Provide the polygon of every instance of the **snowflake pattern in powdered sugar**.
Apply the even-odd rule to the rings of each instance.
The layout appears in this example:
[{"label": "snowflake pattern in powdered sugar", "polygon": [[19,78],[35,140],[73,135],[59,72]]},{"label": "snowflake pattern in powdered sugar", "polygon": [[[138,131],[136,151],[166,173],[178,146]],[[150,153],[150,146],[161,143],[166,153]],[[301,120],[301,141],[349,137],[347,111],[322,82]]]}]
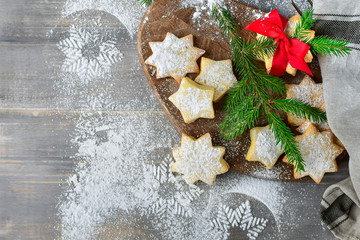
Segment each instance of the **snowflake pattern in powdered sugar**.
[{"label": "snowflake pattern in powdered sugar", "polygon": [[63,52],[66,57],[62,66],[62,71],[75,74],[83,81],[88,82],[97,77],[105,77],[110,74],[112,65],[122,59],[123,55],[116,47],[116,39],[112,36],[103,34],[99,29],[102,25],[99,20],[94,22],[96,26],[92,29],[84,29],[74,24],[70,26],[70,36],[57,44],[58,48]]},{"label": "snowflake pattern in powdered sugar", "polygon": [[200,197],[203,192],[200,188],[194,185],[189,185],[180,179],[175,177],[171,171],[171,167],[174,162],[170,154],[159,164],[150,164],[145,167],[145,182],[146,182],[144,191],[147,191],[145,201],[148,206],[148,213],[153,214],[160,219],[165,219],[169,220],[169,218],[175,216],[188,217],[192,217],[191,206],[192,201]]},{"label": "snowflake pattern in powdered sugar", "polygon": [[247,199],[246,201],[240,204],[240,206],[234,209],[228,206],[221,204],[218,208],[217,216],[210,222],[210,231],[215,231],[216,237],[218,239],[226,239],[230,236],[229,229],[236,227],[246,232],[246,236],[247,236],[249,240],[255,240],[259,235],[265,228],[268,222],[268,219],[262,218],[254,217],[251,209],[250,203]]}]

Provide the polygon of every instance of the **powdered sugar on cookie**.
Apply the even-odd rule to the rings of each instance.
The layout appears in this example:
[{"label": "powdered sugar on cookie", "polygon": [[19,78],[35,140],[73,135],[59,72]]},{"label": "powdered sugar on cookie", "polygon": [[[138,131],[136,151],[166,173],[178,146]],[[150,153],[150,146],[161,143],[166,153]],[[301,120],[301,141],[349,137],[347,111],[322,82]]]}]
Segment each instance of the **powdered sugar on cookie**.
[{"label": "powdered sugar on cookie", "polygon": [[[288,99],[292,98],[299,99],[311,105],[311,106],[319,108],[324,103],[323,88],[322,83],[315,83],[311,77],[307,75],[303,78],[303,79],[300,84],[288,84],[286,85],[287,89],[286,98]],[[297,118],[298,117],[292,115],[288,115],[288,119],[289,123],[295,126],[298,126],[306,120],[307,119],[303,119]]]},{"label": "powdered sugar on cookie", "polygon": [[204,85],[214,87],[215,91],[214,102],[216,102],[221,99],[221,98],[230,88],[234,86],[237,81],[232,68],[232,63],[230,59],[226,60],[219,61],[215,61],[208,58],[202,57],[201,60],[201,70],[200,74],[196,77],[195,82]]},{"label": "powdered sugar on cookie", "polygon": [[257,161],[262,162],[266,166],[271,169],[275,164],[278,159],[282,153],[282,150],[280,144],[277,144],[273,132],[270,130],[269,125],[265,127],[260,127],[254,128],[250,130],[251,145],[247,154],[246,159],[249,161]]},{"label": "powdered sugar on cookie", "polygon": [[[336,158],[343,152],[343,148],[333,143],[333,134],[329,131],[319,132],[316,127],[312,124],[310,124],[309,128],[301,135],[295,137],[300,151],[304,160],[305,166],[304,165],[305,171],[293,173],[296,179],[309,175],[316,183],[320,183],[326,171],[327,172],[337,172],[338,168],[336,162]],[[287,159],[285,155],[284,161],[287,162]]]},{"label": "powdered sugar on cookie", "polygon": [[211,137],[209,133],[208,133],[196,140],[184,134],[182,135],[181,146],[173,150],[173,155],[176,161],[172,167],[172,171],[177,172],[183,174],[185,180],[190,184],[192,184],[199,180],[200,180],[208,184],[213,184],[215,181],[216,175],[224,173],[228,171],[229,167],[227,163],[223,158],[225,151],[225,147],[213,147]]},{"label": "powdered sugar on cookie", "polygon": [[157,78],[162,78],[170,76],[180,83],[181,79],[186,76],[187,73],[199,73],[199,68],[196,62],[199,57],[205,53],[205,50],[200,49],[193,46],[193,36],[189,35],[182,38],[177,38],[173,33],[167,33],[167,34],[163,42],[150,42],[149,44],[151,49],[153,53],[150,57],[146,59],[145,63],[151,65],[155,66],[157,69]]},{"label": "powdered sugar on cookie", "polygon": [[181,113],[185,123],[190,123],[194,121],[199,118],[214,118],[213,100],[214,92],[214,88],[207,86],[202,86],[196,83],[188,78],[184,78],[181,83],[179,90],[175,93],[169,97],[169,100],[179,109]]},{"label": "powdered sugar on cookie", "polygon": [[[321,131],[325,131],[330,129],[328,122],[324,121],[326,122],[315,123],[310,121],[311,120],[307,120],[299,126],[296,130],[301,133],[304,133],[306,130],[310,125],[310,124],[314,124],[317,128],[317,129]],[[325,111],[325,104],[324,102],[320,108],[324,113]]]}]

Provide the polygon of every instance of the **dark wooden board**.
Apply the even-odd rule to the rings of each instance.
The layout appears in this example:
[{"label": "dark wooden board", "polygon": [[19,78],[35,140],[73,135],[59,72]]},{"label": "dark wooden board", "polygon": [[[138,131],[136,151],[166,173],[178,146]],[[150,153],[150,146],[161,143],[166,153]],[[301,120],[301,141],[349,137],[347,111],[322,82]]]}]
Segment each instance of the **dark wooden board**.
[{"label": "dark wooden board", "polygon": [[[214,145],[226,146],[227,150],[225,158],[233,170],[250,175],[257,176],[259,171],[263,171],[265,168],[260,162],[249,162],[244,159],[250,145],[249,131],[247,131],[236,139],[230,141],[223,138],[220,133],[219,125],[224,118],[223,106],[225,98],[224,96],[220,102],[214,104],[215,114],[215,119],[199,119],[192,123],[185,124],[179,110],[167,99],[170,95],[177,91],[179,85],[174,79],[168,78],[156,79],[154,72],[155,68],[144,63],[144,62],[152,53],[148,42],[158,41],[162,41],[167,32],[171,32],[180,37],[190,34],[194,35],[194,46],[207,50],[203,56],[216,60],[230,59],[231,55],[229,44],[216,24],[208,25],[201,27],[194,26],[192,16],[195,10],[194,8],[183,8],[179,0],[174,1],[160,0],[153,3],[145,14],[139,29],[138,38],[138,49],[140,60],[146,76],[156,96],[170,120],[180,134],[184,133],[197,138],[208,132],[212,135]],[[227,6],[230,10],[238,23],[239,29],[238,34],[245,39],[255,39],[255,34],[243,29],[246,25],[255,20],[264,12],[235,1],[228,1]],[[294,180],[293,175],[293,167],[279,160],[275,166],[273,171],[281,171],[279,178],[283,180]],[[310,67],[315,76],[314,78],[316,82],[322,82],[320,68],[316,57]],[[295,77],[285,74],[282,78],[288,83],[299,83],[305,74],[299,71]],[[211,22],[211,16],[204,14],[200,17],[205,18],[202,22]],[[197,74],[188,74],[190,78],[194,79]],[[259,125],[265,125],[267,121],[261,121]]]}]

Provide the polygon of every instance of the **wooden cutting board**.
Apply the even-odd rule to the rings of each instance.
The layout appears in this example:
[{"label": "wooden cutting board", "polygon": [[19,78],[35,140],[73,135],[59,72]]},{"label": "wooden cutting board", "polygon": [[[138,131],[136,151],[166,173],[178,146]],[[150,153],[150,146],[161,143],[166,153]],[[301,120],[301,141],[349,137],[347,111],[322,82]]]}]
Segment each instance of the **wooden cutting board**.
[{"label": "wooden cutting board", "polygon": [[[231,53],[229,43],[224,37],[217,24],[205,10],[199,18],[194,19],[193,14],[197,9],[190,7],[185,7],[181,0],[156,0],[148,9],[143,18],[139,29],[137,41],[140,61],[150,85],[168,117],[177,130],[180,134],[184,133],[197,138],[208,132],[212,135],[214,146],[224,146],[227,150],[224,157],[231,167],[231,170],[237,171],[245,174],[259,177],[284,180],[294,180],[293,175],[293,167],[279,160],[272,170],[268,170],[265,166],[258,162],[249,162],[244,159],[250,145],[249,131],[247,131],[236,139],[230,141],[223,138],[220,133],[219,124],[223,121],[224,117],[223,105],[225,98],[224,96],[220,102],[214,104],[215,114],[215,119],[199,119],[190,124],[185,124],[179,111],[168,99],[170,95],[177,91],[179,84],[172,78],[155,79],[156,68],[143,63],[152,53],[148,42],[159,41],[163,41],[167,32],[173,32],[177,37],[181,37],[191,34],[194,36],[194,46],[206,50],[206,52],[203,56],[216,60],[231,59]],[[235,1],[229,1],[225,4],[238,23],[239,30],[238,35],[245,39],[254,39],[256,34],[243,29],[244,27],[264,14],[262,11],[250,7]],[[316,58],[309,66],[314,75],[314,80],[321,83],[321,77],[320,68]],[[299,83],[305,74],[299,71],[295,77],[285,74],[283,78],[286,83]],[[191,79],[195,78],[197,74],[187,74]],[[259,126],[267,125],[265,121],[260,121]]]}]

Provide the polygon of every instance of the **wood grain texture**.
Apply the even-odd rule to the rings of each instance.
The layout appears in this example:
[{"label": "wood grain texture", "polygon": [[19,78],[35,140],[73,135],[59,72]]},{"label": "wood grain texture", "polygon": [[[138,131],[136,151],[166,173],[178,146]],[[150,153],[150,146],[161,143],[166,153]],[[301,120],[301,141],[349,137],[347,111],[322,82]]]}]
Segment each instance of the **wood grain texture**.
[{"label": "wood grain texture", "polygon": [[[76,162],[72,157],[78,151],[69,142],[74,132],[76,121],[83,106],[79,105],[75,96],[68,96],[56,87],[56,77],[64,57],[55,45],[65,37],[70,25],[75,20],[72,15],[65,19],[61,19],[61,10],[66,0],[0,0],[0,81],[0,240],[59,239],[61,228],[57,211],[57,204],[67,185],[65,182],[67,177],[74,173]],[[102,106],[104,113],[123,115],[123,110],[131,110],[142,113],[145,118],[151,118],[154,122],[161,121],[161,124],[170,124],[148,85],[138,61],[136,39],[131,39],[120,22],[112,16],[105,15],[107,26],[117,32],[125,57],[123,61],[125,67],[118,63],[113,68],[113,76],[117,81],[111,90],[112,98],[117,99],[115,109]],[[342,163],[340,173],[326,175],[321,185],[316,185],[310,180],[301,182],[283,183],[285,191],[292,196],[288,204],[293,206],[295,217],[287,219],[291,227],[278,239],[333,239],[332,234],[321,224],[318,213],[320,200],[323,192],[328,186],[348,176],[346,164]],[[100,233],[98,239],[117,239],[121,236],[126,236],[128,229],[118,225],[116,221],[105,224],[104,231]],[[263,3],[263,10],[276,7],[276,0]],[[139,235],[138,239],[149,239],[146,231],[133,229]],[[178,145],[181,139],[174,134],[174,145]],[[306,201],[298,201],[305,193],[309,196]],[[85,110],[100,110],[89,105]],[[248,0],[252,5],[256,2]],[[130,66],[134,66],[129,74]],[[48,34],[53,29],[53,34]],[[238,174],[239,179],[243,176]]]}]

